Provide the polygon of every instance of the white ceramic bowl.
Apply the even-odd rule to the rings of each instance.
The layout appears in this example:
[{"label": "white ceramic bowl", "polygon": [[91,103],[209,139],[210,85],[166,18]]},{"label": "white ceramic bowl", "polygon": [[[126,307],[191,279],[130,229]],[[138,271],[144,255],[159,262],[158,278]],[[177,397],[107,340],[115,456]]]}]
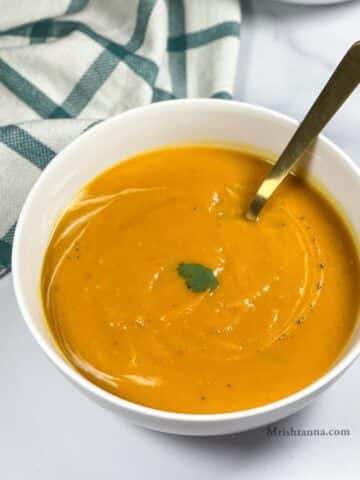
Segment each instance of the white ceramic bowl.
[{"label": "white ceramic bowl", "polygon": [[[277,402],[249,410],[223,414],[180,414],[148,408],[119,398],[96,386],[79,374],[61,355],[54,344],[45,324],[39,293],[39,282],[43,259],[54,225],[65,207],[80,188],[100,172],[118,162],[143,151],[170,144],[214,142],[218,144],[249,144],[277,154],[282,150],[296,127],[295,121],[278,113],[248,104],[219,100],[180,100],[155,104],[129,111],[111,118],[88,131],[62,151],[45,170],[29,195],[21,213],[16,231],[13,252],[13,277],[16,295],[23,317],[39,345],[59,370],[85,394],[104,407],[142,426],[165,432],[194,435],[212,435],[232,433],[254,428],[273,422],[294,413],[304,407],[338,378],[360,353],[360,328],[357,329],[346,351],[329,372],[317,381],[306,388]],[[345,154],[327,139],[321,136],[308,159],[307,170],[329,190],[343,210],[356,236],[360,237],[360,223],[359,198],[360,176],[359,171]]]},{"label": "white ceramic bowl", "polygon": [[340,3],[344,3],[351,0],[277,0],[286,3],[291,3],[305,5],[324,5]]}]

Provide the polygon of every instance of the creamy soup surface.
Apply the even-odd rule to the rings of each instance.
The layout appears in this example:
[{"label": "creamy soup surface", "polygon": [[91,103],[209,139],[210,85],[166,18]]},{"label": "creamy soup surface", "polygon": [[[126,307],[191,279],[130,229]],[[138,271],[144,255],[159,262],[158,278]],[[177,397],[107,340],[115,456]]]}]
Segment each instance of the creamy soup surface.
[{"label": "creamy soup surface", "polygon": [[64,355],[88,380],[125,399],[162,410],[192,413],[221,413],[251,408],[278,400],[305,387],[325,373],[338,357],[352,333],[359,307],[359,261],[353,241],[342,220],[327,200],[305,181],[297,176],[289,177],[270,201],[257,224],[244,220],[243,215],[251,197],[269,168],[269,164],[256,156],[230,149],[207,146],[170,147],[149,152],[120,163],[103,173],[86,186],[71,203],[57,225],[45,257],[41,286],[44,308],[50,329]]}]

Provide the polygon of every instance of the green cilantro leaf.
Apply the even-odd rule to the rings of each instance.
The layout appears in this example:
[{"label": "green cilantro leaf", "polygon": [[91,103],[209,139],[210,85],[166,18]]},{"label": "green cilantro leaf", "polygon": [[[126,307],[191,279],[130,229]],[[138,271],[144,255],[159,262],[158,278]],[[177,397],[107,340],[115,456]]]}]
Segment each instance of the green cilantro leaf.
[{"label": "green cilantro leaf", "polygon": [[203,292],[210,289],[215,289],[218,285],[218,281],[214,274],[212,270],[200,264],[194,263],[180,263],[177,268],[177,272],[185,279],[186,286],[194,292]]}]

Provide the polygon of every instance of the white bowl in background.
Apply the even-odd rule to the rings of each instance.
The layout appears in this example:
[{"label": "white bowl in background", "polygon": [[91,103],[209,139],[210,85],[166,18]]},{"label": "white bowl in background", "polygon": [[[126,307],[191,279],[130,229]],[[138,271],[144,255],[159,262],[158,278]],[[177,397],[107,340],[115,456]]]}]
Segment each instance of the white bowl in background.
[{"label": "white bowl in background", "polygon": [[318,5],[316,6],[323,5],[333,4],[340,3],[344,3],[352,0],[277,0],[286,3],[290,3],[302,5]]},{"label": "white bowl in background", "polygon": [[[339,377],[360,353],[360,330],[359,325],[342,356],[328,372],[317,381],[300,391],[277,402],[253,409],[223,414],[183,414],[153,409],[124,400],[104,390],[87,380],[66,361],[55,345],[46,326],[39,292],[39,283],[44,255],[57,220],[75,194],[96,175],[118,162],[144,151],[172,144],[212,143],[238,145],[246,144],[279,154],[296,128],[297,122],[281,114],[257,106],[225,100],[204,99],[200,100],[177,100],[159,103],[135,109],[115,116],[92,128],[58,154],[45,170],[31,191],[22,210],[16,230],[13,248],[13,279],[17,300],[26,323],[41,348],[60,371],[84,393],[104,407],[139,425],[164,432],[193,435],[212,435],[233,433],[255,428],[278,420],[296,412],[313,400]],[[360,174],[358,169],[342,151],[327,139],[321,136],[306,160],[307,171],[313,176],[329,191],[344,212],[356,238],[360,238],[360,212],[359,208]]]}]

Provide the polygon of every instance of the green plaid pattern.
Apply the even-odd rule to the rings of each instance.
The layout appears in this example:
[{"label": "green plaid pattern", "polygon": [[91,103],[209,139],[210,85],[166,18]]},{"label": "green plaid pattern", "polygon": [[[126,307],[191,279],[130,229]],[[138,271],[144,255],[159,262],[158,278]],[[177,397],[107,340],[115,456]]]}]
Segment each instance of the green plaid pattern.
[{"label": "green plaid pattern", "polygon": [[17,0],[13,8],[2,6],[0,19],[0,276],[10,270],[11,248],[17,217],[29,190],[44,168],[61,149],[93,125],[107,117],[137,106],[159,101],[183,97],[200,97],[231,98],[238,50],[241,15],[239,0],[54,0],[47,2],[35,2],[31,0]]}]

